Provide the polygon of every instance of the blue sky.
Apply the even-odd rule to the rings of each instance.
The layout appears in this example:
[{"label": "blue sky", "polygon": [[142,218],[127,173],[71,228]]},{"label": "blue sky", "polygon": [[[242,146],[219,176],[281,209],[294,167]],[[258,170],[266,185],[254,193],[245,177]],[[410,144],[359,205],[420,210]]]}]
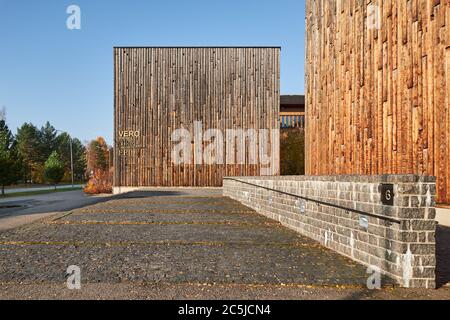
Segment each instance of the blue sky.
[{"label": "blue sky", "polygon": [[[58,0],[0,0],[0,108],[5,105],[7,112],[7,121],[13,131],[24,122],[32,122],[40,127],[48,119],[57,129],[65,130],[84,141],[103,135],[111,145],[113,128],[113,46],[256,46],[273,45],[282,47],[281,94],[304,93],[304,46],[305,0],[146,0],[74,0],[70,1]],[[81,30],[70,30],[66,29],[67,7],[74,4],[81,8]]]}]

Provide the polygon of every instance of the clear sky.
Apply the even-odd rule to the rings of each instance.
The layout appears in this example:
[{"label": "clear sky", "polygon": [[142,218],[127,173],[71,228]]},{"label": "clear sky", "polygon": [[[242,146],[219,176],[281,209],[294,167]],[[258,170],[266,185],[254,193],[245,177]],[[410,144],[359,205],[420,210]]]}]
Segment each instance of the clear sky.
[{"label": "clear sky", "polygon": [[[281,94],[304,94],[304,68],[305,0],[299,0],[108,0],[28,0],[0,0],[0,108],[5,105],[7,112],[7,122],[13,131],[24,122],[31,122],[40,127],[48,120],[58,129],[65,130],[84,141],[103,136],[112,144],[113,119],[113,46],[282,46]],[[74,4],[81,8],[81,30],[70,30],[66,28],[67,7]]]}]

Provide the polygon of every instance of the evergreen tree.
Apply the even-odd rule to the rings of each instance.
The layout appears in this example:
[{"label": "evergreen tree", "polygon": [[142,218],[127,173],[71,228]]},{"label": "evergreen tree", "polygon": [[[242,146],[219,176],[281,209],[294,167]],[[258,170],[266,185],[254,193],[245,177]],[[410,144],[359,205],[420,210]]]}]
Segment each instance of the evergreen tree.
[{"label": "evergreen tree", "polygon": [[[59,135],[53,126],[48,121],[40,130],[30,123],[25,123],[19,128],[16,136],[18,157],[21,173],[21,177],[25,182],[42,183],[45,181],[45,163],[53,151],[57,151],[64,166],[65,172],[64,181],[71,181],[70,141],[71,137],[66,132]],[[79,139],[73,139],[72,143],[73,151],[74,173],[74,178],[79,181],[85,179],[86,167],[86,149]]]},{"label": "evergreen tree", "polygon": [[96,170],[107,171],[109,167],[109,148],[105,141],[103,137],[98,137],[97,139],[90,142],[87,148],[87,168],[90,174],[94,173]]},{"label": "evergreen tree", "polygon": [[25,183],[26,182],[31,181],[33,176],[32,172],[36,169],[41,158],[39,152],[40,154],[39,145],[39,134],[38,130],[35,126],[30,123],[24,123],[17,131],[16,139],[17,151],[19,159],[21,162],[21,176]]},{"label": "evergreen tree", "polygon": [[64,175],[64,164],[61,160],[57,152],[55,151],[50,154],[50,155],[46,162],[44,167],[45,169],[45,176],[48,181],[54,184],[56,191],[56,186],[62,179]]},{"label": "evergreen tree", "polygon": [[280,152],[281,174],[284,175],[305,175],[305,130],[298,128],[290,128],[288,129],[284,129],[281,131],[280,142]]},{"label": "evergreen tree", "polygon": [[[74,138],[72,141],[73,161],[74,167],[74,176],[75,180],[83,180],[85,176],[86,168],[86,149],[83,145],[79,139]],[[71,172],[70,144],[71,137],[66,133],[63,133],[56,138],[57,151],[61,158],[64,163],[65,169],[65,176],[70,178]]]},{"label": "evergreen tree", "polygon": [[2,120],[6,121],[6,108],[3,106],[4,107],[0,108],[0,120]]},{"label": "evergreen tree", "polygon": [[5,120],[0,120],[0,183],[2,190],[2,195],[6,194],[5,193],[5,186],[15,183],[18,179],[17,168],[17,155],[15,151],[14,137],[6,124]]},{"label": "evergreen tree", "polygon": [[[71,138],[69,134],[64,132],[56,137],[55,143],[56,145],[56,150],[60,156],[61,159],[64,164],[65,171],[64,178],[65,181],[69,181],[71,178],[71,163],[70,148]],[[74,157],[74,163],[75,161],[75,155]]]},{"label": "evergreen tree", "polygon": [[53,151],[57,150],[57,132],[55,128],[47,121],[45,125],[41,129],[38,136],[39,140],[39,162],[43,163],[46,161]]},{"label": "evergreen tree", "polygon": [[85,178],[86,171],[87,165],[86,152],[86,148],[79,139],[75,138],[74,140],[73,138],[73,145],[74,167],[74,171],[75,179],[79,181],[84,180]]}]

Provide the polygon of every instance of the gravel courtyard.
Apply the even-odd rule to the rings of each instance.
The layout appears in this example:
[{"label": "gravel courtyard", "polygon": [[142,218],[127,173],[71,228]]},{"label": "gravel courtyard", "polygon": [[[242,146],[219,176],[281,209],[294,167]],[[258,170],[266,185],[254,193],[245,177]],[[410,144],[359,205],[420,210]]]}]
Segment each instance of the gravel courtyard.
[{"label": "gravel courtyard", "polygon": [[[177,299],[360,299],[427,298],[450,299],[450,291],[447,286],[437,290],[408,290],[397,288],[390,279],[383,279],[383,289],[374,291],[366,289],[366,268],[262,216],[230,199],[222,197],[220,189],[188,189],[132,193],[111,199],[7,232],[0,233],[0,299],[119,299]],[[82,290],[68,290],[66,286],[66,270],[71,264],[81,268]]]}]

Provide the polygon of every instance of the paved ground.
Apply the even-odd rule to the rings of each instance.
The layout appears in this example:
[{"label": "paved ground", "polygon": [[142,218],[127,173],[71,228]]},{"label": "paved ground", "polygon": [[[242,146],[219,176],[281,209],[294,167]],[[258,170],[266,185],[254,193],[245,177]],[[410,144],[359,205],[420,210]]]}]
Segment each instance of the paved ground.
[{"label": "paved ground", "polygon": [[[366,268],[323,247],[319,244],[259,215],[235,201],[220,196],[222,190],[184,190],[136,193],[102,202],[20,228],[0,233],[0,298],[113,299],[119,298],[144,299],[310,299],[382,299],[405,298],[427,299],[431,298],[450,299],[450,291],[447,287],[439,290],[404,290],[393,286],[391,280],[383,279],[384,290],[371,291],[366,289]],[[70,291],[65,286],[65,271],[70,264],[81,267],[82,290]]]},{"label": "paved ground", "polygon": [[40,195],[35,195],[0,199],[0,231],[13,228],[53,215],[59,212],[63,212],[93,204],[110,199],[110,196],[100,197],[95,197],[87,196],[80,190],[75,191],[69,191],[61,193],[55,193]]}]

